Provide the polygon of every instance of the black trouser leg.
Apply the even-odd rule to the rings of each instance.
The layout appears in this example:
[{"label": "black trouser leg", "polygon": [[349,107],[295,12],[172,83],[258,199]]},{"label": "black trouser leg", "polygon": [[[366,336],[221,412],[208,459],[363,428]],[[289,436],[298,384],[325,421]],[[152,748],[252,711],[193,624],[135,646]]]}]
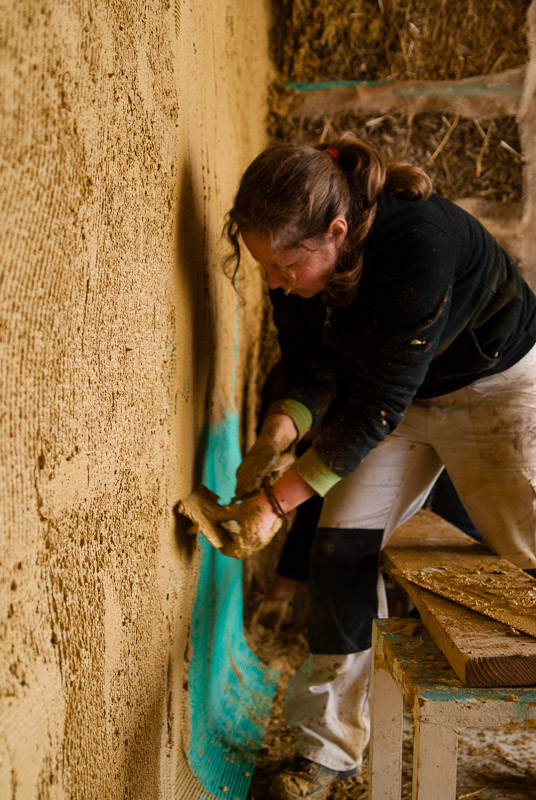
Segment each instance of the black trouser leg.
[{"label": "black trouser leg", "polygon": [[311,556],[309,648],[312,653],[335,654],[355,653],[371,647],[371,632],[372,620],[378,616],[377,586],[379,557],[384,530],[318,528],[313,543]]},{"label": "black trouser leg", "polygon": [[289,531],[276,570],[279,575],[292,579],[304,582],[308,580],[312,544],[323,504],[323,498],[315,495],[298,507],[293,525]]}]

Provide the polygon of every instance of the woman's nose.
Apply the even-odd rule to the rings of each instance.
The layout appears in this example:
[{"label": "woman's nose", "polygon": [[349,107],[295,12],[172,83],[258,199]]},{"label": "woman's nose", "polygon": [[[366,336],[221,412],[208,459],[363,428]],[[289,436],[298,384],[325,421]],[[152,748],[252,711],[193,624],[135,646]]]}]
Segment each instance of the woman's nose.
[{"label": "woman's nose", "polygon": [[285,288],[285,281],[282,277],[281,271],[275,267],[265,266],[265,271],[267,279],[268,286],[271,290],[279,288]]}]

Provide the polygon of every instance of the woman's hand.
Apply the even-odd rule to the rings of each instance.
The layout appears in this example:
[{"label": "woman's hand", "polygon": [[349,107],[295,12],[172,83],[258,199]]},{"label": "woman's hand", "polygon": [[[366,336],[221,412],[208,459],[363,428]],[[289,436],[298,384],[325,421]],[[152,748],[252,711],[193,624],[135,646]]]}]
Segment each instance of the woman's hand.
[{"label": "woman's hand", "polygon": [[[240,502],[235,502],[210,512],[211,519],[218,522],[237,522],[239,527],[234,539],[219,550],[225,555],[241,559],[245,558],[268,545],[283,523],[263,490]],[[279,508],[283,516],[316,493],[291,467],[271,488],[276,497]]]},{"label": "woman's hand", "polygon": [[284,414],[270,414],[266,418],[259,436],[251,449],[247,452],[236,473],[237,479],[235,493],[235,499],[241,499],[258,491],[262,486],[265,479],[276,476],[289,467],[291,462],[286,462],[283,466],[280,462],[280,455],[296,440],[297,432],[291,418]]},{"label": "woman's hand", "polygon": [[235,521],[240,528],[235,537],[219,550],[225,555],[239,559],[243,559],[268,545],[281,526],[282,521],[274,511],[265,493],[261,491],[245,500],[225,506],[210,515],[216,522],[224,522]]},{"label": "woman's hand", "polygon": [[240,499],[246,497],[259,490],[265,479],[273,473],[276,468],[279,461],[280,452],[273,443],[262,444],[258,444],[258,440],[246,454],[236,472],[236,481],[235,498]]}]

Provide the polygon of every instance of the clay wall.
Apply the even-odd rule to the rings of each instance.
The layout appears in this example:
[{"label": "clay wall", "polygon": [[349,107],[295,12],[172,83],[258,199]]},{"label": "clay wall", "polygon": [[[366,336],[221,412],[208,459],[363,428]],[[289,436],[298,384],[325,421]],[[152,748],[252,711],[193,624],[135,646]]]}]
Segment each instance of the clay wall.
[{"label": "clay wall", "polygon": [[197,550],[173,515],[173,505],[194,487],[197,442],[202,426],[234,409],[242,415],[244,436],[254,423],[250,409],[260,326],[261,281],[254,269],[241,287],[249,302],[239,310],[234,292],[220,272],[222,221],[242,170],[265,143],[269,13],[265,0],[186,3],[182,0],[26,0],[1,5],[0,321],[1,649],[2,674],[0,796],[20,800],[68,798],[171,798],[175,774],[188,737],[185,654],[189,651],[188,627],[197,578]]}]

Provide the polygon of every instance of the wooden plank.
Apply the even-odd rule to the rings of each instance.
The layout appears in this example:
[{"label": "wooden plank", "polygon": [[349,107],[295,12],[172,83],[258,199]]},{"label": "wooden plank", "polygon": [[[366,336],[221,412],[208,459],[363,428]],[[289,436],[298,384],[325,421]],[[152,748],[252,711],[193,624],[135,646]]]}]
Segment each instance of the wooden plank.
[{"label": "wooden plank", "polygon": [[452,670],[443,654],[437,647],[422,622],[417,620],[391,618],[384,620],[376,620],[373,625],[373,645],[376,659],[383,663],[393,678],[404,697],[404,705],[416,718],[450,727],[503,727],[511,725],[534,729],[536,722],[536,687],[504,687],[488,688],[464,686]]},{"label": "wooden plank", "polygon": [[371,727],[369,772],[370,800],[400,800],[402,787],[403,701],[403,697],[394,680],[380,660],[375,659],[371,685]]},{"label": "wooden plank", "polygon": [[372,113],[384,114],[396,111],[407,110],[412,113],[431,112],[450,112],[483,120],[499,116],[516,114],[521,100],[526,68],[520,67],[500,73],[473,77],[452,81],[407,81],[386,83],[382,85],[374,85],[364,82],[324,89],[316,89],[312,86],[306,91],[296,91],[288,99],[288,111],[291,116],[325,116],[340,113]]},{"label": "wooden plank", "polygon": [[536,639],[525,634],[521,634],[505,625],[411,583],[402,577],[399,582],[413,600],[424,624],[462,683],[470,687],[536,686]]},{"label": "wooden plank", "polygon": [[456,730],[449,727],[427,722],[416,718],[415,725],[413,763],[413,790],[412,795],[415,800],[456,800],[456,785],[458,738]]},{"label": "wooden plank", "polygon": [[528,34],[527,39],[529,46],[530,59],[527,69],[523,92],[517,119],[522,147],[523,185],[524,210],[520,240],[521,248],[521,262],[524,276],[533,290],[536,285],[536,261],[534,257],[536,250],[536,2],[533,0],[527,12]]},{"label": "wooden plank", "polygon": [[390,571],[394,577],[401,577],[415,584],[536,638],[536,580],[522,570],[488,550],[433,513],[425,510],[420,512],[407,523],[399,528],[384,551],[384,563],[390,563]]}]

